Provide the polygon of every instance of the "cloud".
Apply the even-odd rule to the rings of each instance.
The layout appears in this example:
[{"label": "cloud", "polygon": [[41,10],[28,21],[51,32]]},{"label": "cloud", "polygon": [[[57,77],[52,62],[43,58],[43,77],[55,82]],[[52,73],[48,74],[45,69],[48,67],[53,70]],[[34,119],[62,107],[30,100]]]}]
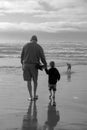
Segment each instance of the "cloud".
[{"label": "cloud", "polygon": [[44,0],[40,1],[43,2],[47,3],[47,4],[55,9],[56,9],[69,8],[67,7],[71,8],[79,6],[83,6],[83,5],[87,4],[86,0],[60,0],[62,1],[56,0],[50,0],[52,1],[48,0]]},{"label": "cloud", "polygon": [[0,12],[7,13],[36,13],[42,11],[40,10],[44,10],[43,9],[39,3],[39,0],[25,0],[27,1],[23,0],[1,0],[0,3]]},{"label": "cloud", "polygon": [[51,22],[37,23],[5,23],[7,22],[3,23],[4,22],[0,23],[0,31],[9,31],[7,30],[12,31],[18,31],[16,30],[21,31],[35,31],[50,32],[56,32],[69,30],[76,31],[86,31],[87,29],[87,22],[71,22],[73,23],[69,22]]},{"label": "cloud", "polygon": [[87,14],[87,3],[85,2],[82,1],[84,0],[60,0],[62,1],[54,0],[49,1],[51,0],[42,0],[41,3],[45,3],[49,5],[51,8],[51,10],[41,15],[42,14],[38,14],[37,17],[46,17],[44,18],[48,17],[46,18],[50,17],[48,18],[53,18],[60,17],[58,16],[64,17],[64,15],[71,17],[72,15],[72,17],[78,15],[83,15]]},{"label": "cloud", "polygon": [[72,11],[70,10],[74,11],[75,14],[76,9],[80,10],[80,12],[83,11],[87,13],[87,2],[84,0],[60,0],[62,1],[56,0],[50,0],[52,1],[48,0],[25,0],[27,1],[23,0],[0,0],[0,12],[3,13],[32,13],[36,14],[34,13],[40,14],[38,13],[43,14],[44,12],[44,17],[47,13],[48,11],[48,14],[52,14],[49,12],[54,11],[55,14],[56,10],[58,12],[62,15],[61,11],[62,12],[64,13],[65,8],[68,11],[65,13],[70,13],[68,12],[69,10]]},{"label": "cloud", "polygon": [[[4,31],[9,29],[10,31],[21,30],[26,30],[30,31],[32,30],[48,32],[57,32],[63,30],[80,31],[86,31],[87,29],[87,1],[85,0],[0,0],[0,17],[3,16],[6,20],[2,22],[0,24],[0,28],[3,32],[4,29]],[[18,17],[17,14],[19,14],[20,15],[18,19],[21,19],[21,17],[26,14],[27,14],[25,19],[22,18],[23,20],[24,21],[18,20],[22,22],[18,22],[16,18]],[[14,22],[14,23],[11,22],[10,18],[14,16],[15,21]],[[8,20],[8,16],[10,13],[9,19],[10,20]],[[9,22],[6,22],[7,19]],[[3,14],[5,15],[4,17]],[[15,13],[15,17],[14,15]],[[21,15],[22,13],[23,15]],[[31,17],[30,15],[31,13]],[[5,17],[6,15],[6,19]]]},{"label": "cloud", "polygon": [[[46,12],[47,13],[40,14],[36,14],[35,17],[45,18],[50,21],[61,23],[64,21],[65,23],[63,24],[66,30],[68,29],[73,30],[73,29],[80,30],[78,29],[85,30],[87,29],[87,23],[86,25],[87,21],[87,1],[85,0],[60,0],[62,1],[54,0],[43,0],[40,2],[45,3],[49,6],[50,6],[50,9],[52,9]],[[55,32],[56,31],[56,27],[60,26],[59,25],[58,23],[55,28]],[[63,29],[62,27],[61,30]],[[67,23],[67,27],[66,25]]]}]

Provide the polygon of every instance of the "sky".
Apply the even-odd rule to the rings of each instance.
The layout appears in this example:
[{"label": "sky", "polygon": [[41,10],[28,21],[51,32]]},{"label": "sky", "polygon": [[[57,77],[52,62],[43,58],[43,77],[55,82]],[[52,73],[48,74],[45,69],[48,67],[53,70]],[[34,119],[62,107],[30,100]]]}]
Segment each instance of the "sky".
[{"label": "sky", "polygon": [[0,42],[10,42],[8,41],[15,42],[20,42],[29,40],[32,35],[37,35],[39,40],[43,42],[45,42],[50,41],[48,42],[55,41],[87,41],[87,0],[0,0]]}]

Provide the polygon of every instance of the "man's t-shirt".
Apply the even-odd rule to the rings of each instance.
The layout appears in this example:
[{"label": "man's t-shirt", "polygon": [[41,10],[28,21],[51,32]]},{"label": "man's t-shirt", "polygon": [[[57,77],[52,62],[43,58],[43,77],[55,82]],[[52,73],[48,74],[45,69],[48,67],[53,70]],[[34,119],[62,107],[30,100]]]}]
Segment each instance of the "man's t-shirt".
[{"label": "man's t-shirt", "polygon": [[27,43],[23,48],[21,55],[21,63],[24,64],[22,63],[27,64],[35,64],[40,63],[40,59],[45,66],[46,64],[46,60],[45,59],[44,52],[41,46],[35,42],[29,42],[31,43]]}]

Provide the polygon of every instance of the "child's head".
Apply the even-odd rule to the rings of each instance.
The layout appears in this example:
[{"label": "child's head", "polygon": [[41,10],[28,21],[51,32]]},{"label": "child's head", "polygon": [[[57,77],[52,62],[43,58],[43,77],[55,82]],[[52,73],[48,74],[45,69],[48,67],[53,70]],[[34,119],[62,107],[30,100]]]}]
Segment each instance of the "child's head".
[{"label": "child's head", "polygon": [[55,67],[55,62],[53,61],[50,62],[50,67],[53,68]]}]

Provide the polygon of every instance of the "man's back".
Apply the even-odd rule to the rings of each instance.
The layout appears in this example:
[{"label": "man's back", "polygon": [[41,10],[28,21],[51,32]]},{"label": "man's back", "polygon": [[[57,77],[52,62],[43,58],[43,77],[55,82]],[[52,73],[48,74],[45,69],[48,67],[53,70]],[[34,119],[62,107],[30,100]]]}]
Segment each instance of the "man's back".
[{"label": "man's back", "polygon": [[34,41],[33,42],[27,43],[23,48],[22,55],[21,56],[21,60],[23,61],[20,61],[26,64],[35,64],[40,62],[40,58],[41,60],[44,64],[46,64],[45,61],[46,63],[44,53],[42,47]]}]

